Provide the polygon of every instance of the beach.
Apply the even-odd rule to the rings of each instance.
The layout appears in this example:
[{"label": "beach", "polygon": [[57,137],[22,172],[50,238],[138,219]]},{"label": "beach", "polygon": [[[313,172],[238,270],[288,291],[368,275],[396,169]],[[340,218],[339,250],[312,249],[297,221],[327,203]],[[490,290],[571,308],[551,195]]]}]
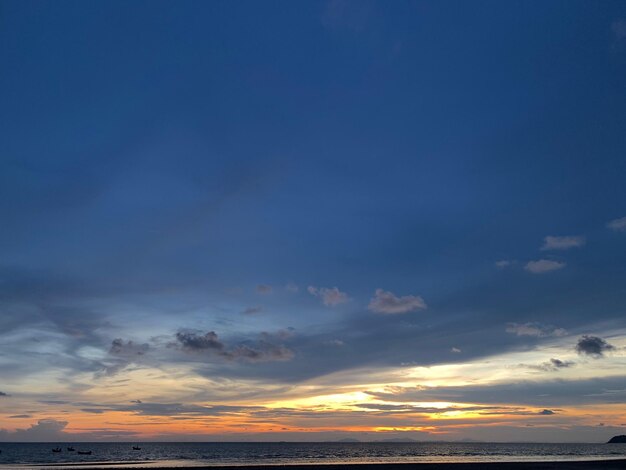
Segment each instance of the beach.
[{"label": "beach", "polygon": [[351,463],[313,464],[254,465],[200,465],[188,462],[127,462],[90,463],[26,465],[24,466],[0,465],[0,469],[40,469],[51,468],[58,469],[63,468],[67,469],[78,468],[82,470],[102,468],[128,469],[147,468],[165,470],[178,470],[185,468],[216,470],[310,470],[321,467],[325,470],[486,470],[619,470],[626,469],[626,459],[603,459],[605,460],[551,461],[498,462],[475,462],[403,463],[369,463],[357,464]]}]

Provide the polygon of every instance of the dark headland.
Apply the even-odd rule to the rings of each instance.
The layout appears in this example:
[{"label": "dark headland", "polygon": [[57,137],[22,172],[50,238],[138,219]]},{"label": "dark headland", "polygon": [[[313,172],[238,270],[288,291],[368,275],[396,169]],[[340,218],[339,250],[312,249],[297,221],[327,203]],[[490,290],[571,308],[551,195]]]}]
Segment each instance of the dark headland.
[{"label": "dark headland", "polygon": [[609,443],[626,443],[626,435],[619,435],[611,438],[608,442]]}]

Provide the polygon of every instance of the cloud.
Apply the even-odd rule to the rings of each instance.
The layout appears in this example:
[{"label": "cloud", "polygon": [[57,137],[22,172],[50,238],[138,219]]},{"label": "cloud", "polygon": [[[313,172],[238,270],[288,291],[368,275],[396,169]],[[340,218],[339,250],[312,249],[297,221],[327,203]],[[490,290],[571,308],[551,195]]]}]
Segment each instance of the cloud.
[{"label": "cloud", "polygon": [[88,404],[92,406],[81,410],[86,413],[96,414],[100,414],[111,411],[115,411],[132,412],[138,415],[145,416],[214,416],[258,409],[261,407],[251,406],[211,405],[206,406],[202,405],[175,403],[166,403],[149,402],[145,403],[138,403],[131,405],[106,405]]},{"label": "cloud", "polygon": [[587,335],[583,335],[578,341],[575,348],[578,353],[582,355],[585,355],[597,358],[603,357],[605,353],[614,350],[615,347],[599,337]]},{"label": "cloud", "polygon": [[561,269],[566,266],[566,262],[561,262],[550,260],[545,259],[541,259],[536,261],[530,261],[525,265],[525,269],[530,272],[534,274],[540,274]]},{"label": "cloud", "polygon": [[226,357],[227,357],[233,360],[240,360],[248,362],[262,362],[285,361],[291,360],[294,356],[293,351],[281,345],[277,345],[264,341],[260,341],[259,343],[253,346],[241,345],[226,353]]},{"label": "cloud", "polygon": [[359,403],[354,405],[356,407],[375,411],[377,415],[386,414],[396,414],[400,413],[407,414],[436,414],[440,415],[450,413],[467,412],[471,412],[483,415],[515,415],[519,416],[548,415],[556,414],[555,410],[544,409],[540,410],[532,410],[524,407],[516,406],[504,406],[500,405],[496,406],[484,405],[436,407],[432,407],[408,404],[397,404]]},{"label": "cloud", "polygon": [[292,293],[297,293],[299,290],[299,286],[294,283],[290,282],[285,286],[285,290]]},{"label": "cloud", "polygon": [[566,250],[572,248],[578,247],[582,247],[586,242],[586,238],[583,236],[546,236],[544,239],[544,244],[541,248],[542,251],[551,250]]},{"label": "cloud", "polygon": [[149,349],[149,344],[137,344],[130,340],[125,342],[121,338],[117,338],[112,341],[109,353],[115,355],[129,357],[140,355],[144,355]]},{"label": "cloud", "polygon": [[622,39],[626,38],[626,20],[624,19],[619,19],[614,21],[611,25],[611,29],[613,33],[617,39]]},{"label": "cloud", "polygon": [[573,366],[575,363],[572,361],[563,361],[559,359],[553,358],[551,358],[549,362],[545,363],[547,365],[555,369],[567,368]]},{"label": "cloud", "polygon": [[519,405],[529,405],[536,406],[541,409],[546,408],[553,409],[564,406],[576,406],[590,404],[623,403],[626,398],[626,389],[624,389],[624,375],[612,377],[597,378],[550,380],[521,380],[513,378],[512,381],[504,381],[497,383],[464,385],[460,386],[408,387],[392,386],[386,387],[384,391],[366,391],[367,394],[377,400],[396,403],[417,402],[446,402],[485,404],[496,405],[506,403],[515,403]]},{"label": "cloud", "polygon": [[460,353],[462,352],[461,349],[454,347],[452,347],[450,351],[453,353]]},{"label": "cloud", "polygon": [[262,295],[266,295],[272,293],[273,289],[271,285],[261,284],[260,284],[255,287],[256,292]]},{"label": "cloud", "polygon": [[0,391],[0,397],[8,397],[9,395],[7,393]]},{"label": "cloud", "polygon": [[322,287],[308,286],[307,291],[312,295],[321,298],[324,305],[332,307],[346,302],[349,300],[347,293],[340,291],[337,287],[329,288]]},{"label": "cloud", "polygon": [[182,349],[188,352],[216,351],[220,351],[224,349],[224,345],[219,340],[217,335],[214,331],[210,331],[203,335],[193,332],[178,331],[175,336],[178,343]]},{"label": "cloud", "polygon": [[565,329],[534,322],[523,323],[525,324],[513,323],[509,323],[507,326],[505,331],[519,336],[548,337],[558,337],[566,335],[568,333]]},{"label": "cloud", "polygon": [[536,370],[544,371],[549,372],[559,371],[561,369],[568,368],[574,366],[576,362],[570,361],[564,361],[555,358],[551,358],[550,360],[540,364],[534,365],[520,364],[520,367]]},{"label": "cloud", "polygon": [[390,314],[401,314],[420,309],[426,309],[427,307],[422,297],[418,296],[410,295],[399,297],[389,291],[385,291],[382,289],[376,289],[375,295],[370,301],[368,308],[370,310],[377,313]]},{"label": "cloud", "polygon": [[175,336],[177,342],[173,344],[188,353],[207,354],[229,361],[258,362],[288,361],[294,357],[293,351],[281,344],[276,344],[275,340],[283,340],[288,338],[293,334],[292,330],[280,330],[274,334],[262,332],[259,339],[255,341],[246,341],[231,347],[226,347],[224,343],[220,341],[217,334],[212,330],[203,335],[195,332],[185,331],[179,331]]},{"label": "cloud", "polygon": [[262,310],[263,309],[259,306],[254,306],[256,307],[249,307],[243,310],[241,313],[247,315],[256,314],[261,312]]},{"label": "cloud", "polygon": [[502,269],[511,266],[515,262],[511,260],[502,259],[504,260],[499,260],[494,263],[497,268]]},{"label": "cloud", "polygon": [[607,223],[607,226],[609,229],[621,232],[626,232],[626,217],[622,217],[622,218],[615,219]]},{"label": "cloud", "polygon": [[9,432],[5,430],[0,430],[0,437],[2,440],[9,439],[15,442],[30,442],[34,441],[49,442],[62,439],[64,435],[64,430],[67,426],[69,422],[53,419],[41,419],[36,424],[32,424],[28,429],[18,429],[13,432]]}]

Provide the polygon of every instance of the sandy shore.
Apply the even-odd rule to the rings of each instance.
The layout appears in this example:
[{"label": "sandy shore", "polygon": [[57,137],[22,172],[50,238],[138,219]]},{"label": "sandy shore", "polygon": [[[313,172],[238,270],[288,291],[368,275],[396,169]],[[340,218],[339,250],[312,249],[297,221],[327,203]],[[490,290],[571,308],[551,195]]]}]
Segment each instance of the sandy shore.
[{"label": "sandy shore", "polygon": [[[324,470],[442,470],[528,470],[532,469],[541,470],[571,470],[614,469],[626,470],[626,458],[617,460],[573,461],[539,462],[482,462],[460,463],[427,463],[367,464],[334,464],[322,465]],[[283,465],[280,470],[312,470],[312,467],[319,467],[319,465]],[[272,470],[271,466],[258,466],[246,467],[246,470]],[[221,470],[232,470],[232,467],[221,467]],[[216,470],[216,467],[210,467],[211,470]]]},{"label": "sandy shore", "polygon": [[[571,470],[614,469],[626,470],[626,459],[613,460],[586,461],[566,462],[562,461],[554,462],[501,462],[445,463],[422,463],[374,464],[357,464],[299,465],[281,465],[279,470],[314,470],[314,467],[323,467],[323,470],[440,470],[528,470],[532,469],[541,470]],[[276,466],[246,466],[244,470],[276,470]],[[233,470],[233,467],[205,467],[211,470]]]}]

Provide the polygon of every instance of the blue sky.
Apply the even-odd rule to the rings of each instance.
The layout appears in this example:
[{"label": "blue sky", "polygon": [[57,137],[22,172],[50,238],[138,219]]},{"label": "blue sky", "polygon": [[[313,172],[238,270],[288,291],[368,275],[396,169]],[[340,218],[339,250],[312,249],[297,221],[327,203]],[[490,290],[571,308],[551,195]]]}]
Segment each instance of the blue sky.
[{"label": "blue sky", "polygon": [[[126,428],[106,431],[107,439],[137,431],[140,411],[101,391],[114,376],[128,384],[125,394],[138,394],[150,372],[191,382],[218,379],[255,392],[213,394],[216,384],[135,398],[155,404],[173,401],[191,406],[246,405],[253,395],[269,406],[316,407],[314,402],[295,402],[289,391],[324,385],[318,394],[367,393],[368,375],[406,389],[409,382],[389,379],[425,367],[467,367],[486,380],[502,406],[521,406],[517,387],[551,387],[565,379],[580,400],[564,399],[563,422],[541,422],[548,435],[563,440],[602,440],[626,421],[612,409],[612,426],[593,427],[606,417],[588,412],[591,422],[576,421],[586,407],[623,404],[624,396],[586,401],[592,379],[599,394],[626,379],[618,370],[625,362],[626,244],[626,4],[608,1],[405,1],[76,2],[0,2],[0,340],[1,399],[12,409],[0,417],[7,438],[51,422],[52,437],[93,432],[84,403],[90,401],[129,418]],[[318,430],[327,433],[391,432],[373,418],[356,431],[345,424],[341,410]],[[213,428],[200,420],[193,432],[237,438],[275,436],[263,425],[245,436],[227,424]],[[414,430],[427,438],[464,438],[460,427]],[[509,440],[524,440],[526,424],[503,422],[501,428]],[[191,431],[168,427],[137,436],[189,438]],[[521,383],[510,371],[528,359],[531,354],[533,376]],[[501,361],[504,377],[487,377],[480,364]],[[462,387],[445,372],[427,387]],[[288,436],[326,436],[288,424]],[[565,378],[550,359],[571,361]],[[373,400],[390,394],[379,387],[368,395]],[[476,392],[468,388],[466,405],[477,403]],[[604,342],[584,343],[583,334]]]}]

